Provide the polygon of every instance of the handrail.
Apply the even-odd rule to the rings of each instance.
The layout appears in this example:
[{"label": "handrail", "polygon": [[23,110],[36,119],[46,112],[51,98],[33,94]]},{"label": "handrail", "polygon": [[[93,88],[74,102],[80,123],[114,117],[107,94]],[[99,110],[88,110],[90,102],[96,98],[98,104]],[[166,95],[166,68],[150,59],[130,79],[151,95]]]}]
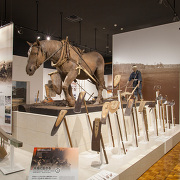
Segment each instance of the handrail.
[{"label": "handrail", "polygon": [[4,139],[4,140],[8,142],[9,141],[11,142],[9,143],[15,147],[22,147],[23,146],[23,142],[19,141],[8,134],[1,128],[0,129],[0,137]]}]

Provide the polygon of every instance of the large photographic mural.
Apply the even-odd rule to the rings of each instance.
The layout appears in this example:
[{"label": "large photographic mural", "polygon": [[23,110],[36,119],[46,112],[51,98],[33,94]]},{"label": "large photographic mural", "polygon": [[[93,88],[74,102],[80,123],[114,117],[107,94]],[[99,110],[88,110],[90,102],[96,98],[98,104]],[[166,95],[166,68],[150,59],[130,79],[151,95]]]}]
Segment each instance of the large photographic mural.
[{"label": "large photographic mural", "polygon": [[12,132],[11,128],[12,120],[12,70],[13,50],[13,24],[9,24],[0,28],[0,127],[5,131],[8,133],[10,133]]},{"label": "large photographic mural", "polygon": [[132,71],[132,65],[136,64],[142,75],[142,91],[144,100],[155,100],[155,93],[158,87],[160,89],[160,93],[164,96],[167,95],[169,101],[175,100],[175,113],[176,123],[179,123],[179,99],[180,65],[180,57],[179,48],[180,46],[179,23],[172,23],[163,25],[130,32],[118,34],[113,36],[113,77],[117,74],[121,74],[121,84],[122,90],[128,80],[129,76]]}]

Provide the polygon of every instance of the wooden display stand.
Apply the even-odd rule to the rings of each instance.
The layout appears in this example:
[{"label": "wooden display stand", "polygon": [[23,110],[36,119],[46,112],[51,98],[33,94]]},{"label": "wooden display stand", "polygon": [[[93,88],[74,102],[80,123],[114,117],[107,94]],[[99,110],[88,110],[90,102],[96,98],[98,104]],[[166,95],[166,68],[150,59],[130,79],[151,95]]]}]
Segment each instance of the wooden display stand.
[{"label": "wooden display stand", "polygon": [[[102,134],[102,132],[100,138],[101,145],[104,155],[106,163],[107,164],[108,164],[108,160],[105,148],[103,139]],[[85,99],[84,98],[84,103],[86,111],[87,118],[90,126],[91,132],[93,131],[93,130],[90,118],[86,103]],[[102,162],[102,155],[100,150],[100,154],[101,164]]]}]

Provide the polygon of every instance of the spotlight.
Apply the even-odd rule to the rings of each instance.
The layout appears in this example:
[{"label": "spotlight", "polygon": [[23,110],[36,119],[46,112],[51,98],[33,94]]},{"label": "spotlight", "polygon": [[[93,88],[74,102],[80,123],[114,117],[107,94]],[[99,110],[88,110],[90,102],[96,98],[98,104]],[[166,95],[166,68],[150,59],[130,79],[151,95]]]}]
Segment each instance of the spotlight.
[{"label": "spotlight", "polygon": [[104,27],[101,29],[105,30],[107,28]]},{"label": "spotlight", "polygon": [[117,24],[114,24],[114,27],[117,27]]},{"label": "spotlight", "polygon": [[179,18],[177,14],[175,13],[172,21],[175,22],[179,21]]},{"label": "spotlight", "polygon": [[46,39],[49,40],[51,39],[50,36],[47,36]]},{"label": "spotlight", "polygon": [[23,30],[22,27],[21,27],[17,28],[18,35],[19,34],[23,34]]},{"label": "spotlight", "polygon": [[37,36],[38,41],[40,39],[42,38],[39,36]]},{"label": "spotlight", "polygon": [[123,28],[119,29],[122,31],[123,31]]}]

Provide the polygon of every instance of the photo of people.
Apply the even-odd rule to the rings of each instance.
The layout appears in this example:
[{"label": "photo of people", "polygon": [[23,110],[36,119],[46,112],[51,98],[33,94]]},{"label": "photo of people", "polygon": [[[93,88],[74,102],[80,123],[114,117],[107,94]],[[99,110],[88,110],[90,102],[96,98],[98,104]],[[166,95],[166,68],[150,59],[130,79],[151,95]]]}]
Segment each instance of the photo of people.
[{"label": "photo of people", "polygon": [[5,106],[5,113],[7,114],[11,114],[11,106]]},{"label": "photo of people", "polygon": [[5,105],[7,105],[11,104],[11,96],[5,96]]},{"label": "photo of people", "polygon": [[5,123],[10,124],[11,122],[11,116],[9,115],[5,115]]}]

